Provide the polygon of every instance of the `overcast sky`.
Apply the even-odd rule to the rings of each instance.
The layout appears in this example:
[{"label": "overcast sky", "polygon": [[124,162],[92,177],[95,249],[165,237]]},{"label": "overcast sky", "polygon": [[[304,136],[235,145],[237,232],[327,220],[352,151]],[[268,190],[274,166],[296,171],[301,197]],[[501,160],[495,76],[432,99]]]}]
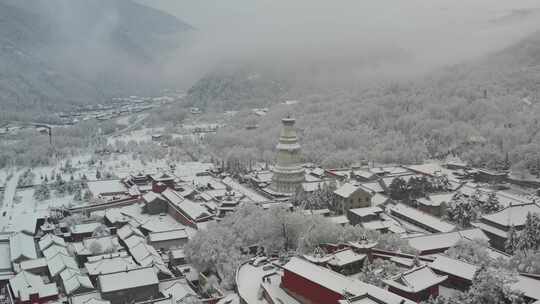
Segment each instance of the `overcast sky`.
[{"label": "overcast sky", "polygon": [[169,12],[197,28],[199,43],[193,51],[207,62],[227,58],[295,63],[302,60],[348,66],[354,65],[361,58],[371,58],[385,50],[394,51],[398,50],[411,55],[418,70],[442,64],[449,64],[472,58],[504,47],[531,33],[540,29],[540,0],[137,0],[143,3]]}]

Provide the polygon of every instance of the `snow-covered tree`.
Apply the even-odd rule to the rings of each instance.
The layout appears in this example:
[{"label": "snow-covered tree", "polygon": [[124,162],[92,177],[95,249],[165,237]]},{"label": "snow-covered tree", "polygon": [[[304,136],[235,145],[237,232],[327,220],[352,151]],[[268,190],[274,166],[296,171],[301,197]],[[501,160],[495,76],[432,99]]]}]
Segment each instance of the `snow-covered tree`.
[{"label": "snow-covered tree", "polygon": [[42,183],[35,191],[34,194],[34,198],[40,201],[50,199],[50,190],[47,184],[46,183]]},{"label": "snow-covered tree", "polygon": [[519,239],[519,237],[514,225],[511,225],[507,235],[507,239],[505,242],[505,251],[510,254],[514,254],[514,253],[518,247]]},{"label": "snow-covered tree", "polygon": [[535,213],[527,213],[526,219],[524,227],[520,233],[519,237],[519,241],[517,243],[517,249],[524,252],[530,250],[538,250],[540,243],[540,217]]},{"label": "snow-covered tree", "polygon": [[455,246],[447,250],[446,253],[449,257],[471,263],[477,265],[490,265],[494,262],[489,255],[487,248],[490,246],[485,240],[476,239],[478,240],[462,240],[458,242]]},{"label": "snow-covered tree", "polygon": [[101,244],[98,241],[94,241],[89,244],[88,249],[93,255],[100,254],[103,252],[103,249]]},{"label": "snow-covered tree", "polygon": [[445,218],[450,221],[457,224],[461,227],[465,228],[470,227],[472,222],[478,218],[478,211],[471,199],[465,197],[461,195],[456,195],[448,205],[447,209],[445,211]]},{"label": "snow-covered tree", "polygon": [[483,214],[489,214],[494,213],[500,211],[503,207],[501,203],[500,203],[498,199],[495,191],[489,193],[487,200],[483,202],[478,202],[478,204]]},{"label": "snow-covered tree", "polygon": [[382,287],[384,287],[383,280],[398,274],[402,271],[395,263],[385,260],[379,259],[375,259],[372,263],[368,260],[365,262],[361,272],[359,273],[357,278],[361,281],[367,283]]}]

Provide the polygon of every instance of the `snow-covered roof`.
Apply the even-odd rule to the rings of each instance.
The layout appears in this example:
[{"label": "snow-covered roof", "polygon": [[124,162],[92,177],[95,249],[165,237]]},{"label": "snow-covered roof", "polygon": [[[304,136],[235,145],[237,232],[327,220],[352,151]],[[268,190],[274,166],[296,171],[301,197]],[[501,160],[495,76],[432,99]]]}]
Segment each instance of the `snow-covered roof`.
[{"label": "snow-covered roof", "polygon": [[73,257],[65,255],[62,253],[58,253],[53,257],[49,259],[47,259],[47,263],[49,270],[50,275],[54,277],[67,268],[71,268],[78,271],[78,267],[77,263]]},{"label": "snow-covered roof", "polygon": [[472,281],[474,276],[478,269],[478,266],[464,262],[459,260],[453,259],[444,255],[437,255],[435,260],[430,264],[428,266],[436,271],[442,272],[450,275]]},{"label": "snow-covered roof", "polygon": [[377,193],[371,197],[371,205],[374,206],[378,206],[386,203],[389,199],[389,197],[385,195],[380,193]]},{"label": "snow-covered roof", "polygon": [[438,249],[444,249],[449,248],[454,246],[461,240],[473,240],[478,239],[482,240],[489,241],[489,238],[485,235],[481,229],[474,228],[464,230],[446,233],[439,233],[407,238],[409,245],[420,252]]},{"label": "snow-covered roof", "polygon": [[448,173],[448,170],[444,168],[439,164],[433,163],[426,163],[428,164],[414,165],[413,165],[405,167],[406,168],[415,172],[416,172],[427,175],[434,176],[438,174]]},{"label": "snow-covered roof", "polygon": [[44,251],[45,249],[49,248],[53,244],[61,246],[66,247],[66,244],[63,238],[60,237],[50,233],[48,233],[40,239],[38,243],[40,250]]},{"label": "snow-covered roof", "polygon": [[436,231],[441,232],[449,232],[455,230],[455,226],[429,214],[408,206],[402,203],[398,203],[397,205],[390,207],[391,212],[398,214],[406,218],[416,222],[421,223],[426,226]]},{"label": "snow-covered roof", "polygon": [[182,248],[178,248],[176,249],[171,249],[170,251],[170,255],[172,259],[178,259],[185,258],[185,255],[186,257],[184,250]]},{"label": "snow-covered roof", "polygon": [[90,292],[89,292],[73,295],[70,298],[70,304],[110,304],[110,302],[105,300],[102,300],[101,293],[98,291],[92,291]]},{"label": "snow-covered roof", "polygon": [[359,189],[359,187],[354,185],[350,183],[345,183],[335,190],[334,193],[335,194],[341,197],[345,198],[349,198],[353,193]]},{"label": "snow-covered roof", "polygon": [[321,286],[342,295],[346,292],[355,296],[358,296],[368,294],[374,298],[389,304],[412,304],[413,302],[398,295],[394,294],[376,286],[365,283],[356,279],[350,278],[333,271],[316,265],[297,257],[293,257],[288,263],[283,266],[284,269],[296,274]]},{"label": "snow-covered roof", "polygon": [[0,244],[0,270],[9,270],[12,268],[11,255],[10,250],[11,252],[9,241],[1,241]]},{"label": "snow-covered roof", "polygon": [[70,295],[77,291],[81,289],[94,289],[94,287],[88,276],[79,274],[73,276],[69,279],[64,281],[63,282],[64,287],[67,294]]},{"label": "snow-covered roof", "polygon": [[139,267],[136,265],[131,256],[124,256],[122,257],[108,258],[104,258],[99,260],[85,263],[85,267],[89,275],[92,276],[110,273],[137,268]]},{"label": "snow-covered roof", "polygon": [[86,234],[93,233],[96,229],[102,225],[101,223],[97,222],[92,222],[90,223],[78,224],[71,227],[70,230],[72,234]]},{"label": "snow-covered roof", "polygon": [[128,193],[128,188],[119,180],[100,180],[98,181],[91,181],[87,182],[88,189],[94,196],[103,195],[107,195],[124,193]]},{"label": "snow-covered roof", "polygon": [[70,268],[66,268],[60,273],[60,277],[62,281],[66,281],[75,275],[80,274],[81,274],[80,270],[78,269]]},{"label": "snow-covered roof", "polygon": [[39,258],[37,259],[24,261],[19,264],[22,271],[23,270],[30,270],[45,267],[47,267],[47,262],[45,258]]},{"label": "snow-covered roof", "polygon": [[342,215],[338,216],[328,217],[328,221],[329,219],[332,223],[340,225],[348,224],[349,222],[348,218],[344,215]]},{"label": "snow-covered roof", "polygon": [[56,254],[61,253],[68,255],[68,253],[66,247],[58,245],[52,245],[43,251],[43,255],[48,259],[54,257]]},{"label": "snow-covered roof", "polygon": [[361,217],[364,217],[372,215],[376,215],[383,212],[383,211],[381,208],[377,207],[366,207],[362,208],[359,208],[349,209],[349,213],[350,212],[357,215]]},{"label": "snow-covered roof", "polygon": [[113,224],[120,223],[127,223],[130,219],[129,217],[122,213],[120,208],[110,208],[105,210],[104,216],[109,222]]},{"label": "snow-covered roof", "polygon": [[145,203],[149,204],[155,201],[165,201],[165,199],[161,194],[150,191],[143,195],[142,197]]},{"label": "snow-covered roof", "polygon": [[11,260],[14,261],[21,259],[37,259],[37,254],[36,245],[33,237],[28,235],[21,232],[19,232],[11,235],[9,239]]},{"label": "snow-covered roof", "polygon": [[455,193],[446,193],[442,194],[438,194],[430,195],[426,198],[427,197],[422,197],[417,199],[417,202],[423,205],[428,206],[434,206],[436,207],[441,206],[442,203],[448,204],[452,199],[454,197]]},{"label": "snow-covered roof", "polygon": [[326,208],[322,209],[316,209],[306,210],[302,210],[302,213],[306,215],[322,215],[322,216],[330,214],[330,210]]},{"label": "snow-covered roof", "polygon": [[30,295],[34,294],[38,294],[40,298],[50,297],[58,294],[58,290],[56,284],[52,283],[48,284],[45,284],[42,278],[39,276],[26,271],[22,271],[14,277],[9,280],[10,285],[15,297],[25,302],[30,300]]},{"label": "snow-covered roof", "polygon": [[346,265],[361,261],[365,259],[366,255],[364,254],[359,254],[355,252],[351,249],[346,249],[333,253],[332,257],[328,262],[328,264],[335,266],[342,267]]},{"label": "snow-covered roof", "polygon": [[441,283],[446,280],[449,276],[441,276],[434,273],[427,265],[423,265],[412,269],[398,275],[392,278],[382,281],[386,284],[393,287],[406,292],[412,293],[416,293],[424,290],[430,287]]},{"label": "snow-covered roof", "polygon": [[174,229],[172,230],[160,232],[155,232],[149,233],[148,238],[149,242],[157,242],[175,240],[187,239],[188,235],[185,229]]},{"label": "snow-covered roof", "polygon": [[144,266],[148,266],[154,264],[163,264],[163,261],[161,257],[154,247],[148,244],[144,243],[140,243],[130,249],[130,252],[134,259],[139,265]]},{"label": "snow-covered roof", "polygon": [[162,193],[164,197],[176,207],[183,211],[185,214],[193,220],[196,220],[200,218],[209,216],[208,210],[203,206],[197,203],[191,201],[182,197],[179,193],[173,190],[168,188]]},{"label": "snow-covered roof", "polygon": [[139,229],[132,226],[132,225],[127,224],[118,229],[117,232],[117,236],[121,239],[125,241],[128,238],[133,235],[138,235],[136,236],[144,237],[144,235]]},{"label": "snow-covered roof", "polygon": [[173,303],[182,303],[183,298],[184,300],[188,295],[197,296],[197,294],[190,286],[185,278],[181,278],[168,281],[163,281],[159,283],[159,291],[167,296],[172,296]]},{"label": "snow-covered roof", "polygon": [[360,184],[361,187],[365,189],[369,192],[380,193],[384,192],[384,190],[381,186],[379,182],[370,182],[368,183],[364,183]]},{"label": "snow-covered roof", "polygon": [[389,229],[392,225],[393,227],[393,222],[389,221],[377,220],[373,220],[375,221],[362,222],[361,224],[363,228],[370,230],[382,230]]},{"label": "snow-covered roof", "polygon": [[101,291],[105,293],[110,292],[129,289],[140,287],[149,286],[158,284],[158,278],[153,268],[151,267],[147,267],[145,268],[141,268],[125,271],[108,274],[100,275],[98,276],[98,280]]},{"label": "snow-covered roof", "polygon": [[364,170],[355,170],[353,171],[354,175],[367,179],[371,179],[377,176],[376,175],[376,174],[372,172]]},{"label": "snow-covered roof", "polygon": [[111,302],[107,300],[92,298],[88,300],[83,303],[84,304],[110,304]]},{"label": "snow-covered roof", "polygon": [[132,236],[125,240],[124,241],[124,242],[128,248],[130,248],[134,247],[140,243],[142,243],[146,242],[146,239],[137,235],[132,235]]},{"label": "snow-covered roof", "polygon": [[522,275],[518,275],[517,277],[517,281],[511,285],[512,289],[523,292],[525,296],[534,300],[540,300],[540,280],[538,280]]},{"label": "snow-covered roof", "polygon": [[225,177],[222,181],[224,184],[229,186],[235,191],[240,193],[244,195],[252,201],[252,202],[257,203],[262,203],[270,201],[269,199],[265,197],[251,189],[246,187],[243,185],[239,183],[230,177]]},{"label": "snow-covered roof", "polygon": [[515,226],[522,226],[525,224],[527,213],[536,213],[540,214],[540,206],[534,203],[527,204],[517,205],[510,206],[498,212],[491,214],[482,216],[483,219],[506,227]]}]

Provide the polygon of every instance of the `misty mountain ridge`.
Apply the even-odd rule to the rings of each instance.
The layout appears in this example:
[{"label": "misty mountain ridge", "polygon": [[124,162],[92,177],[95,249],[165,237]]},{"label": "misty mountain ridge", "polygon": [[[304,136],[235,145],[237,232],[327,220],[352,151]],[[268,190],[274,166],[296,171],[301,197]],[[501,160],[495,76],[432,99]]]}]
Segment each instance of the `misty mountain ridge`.
[{"label": "misty mountain ridge", "polygon": [[186,44],[193,27],[166,13],[138,4],[130,0],[30,0],[26,1],[10,0],[0,0],[0,105],[8,111],[2,111],[3,118],[18,118],[29,119],[31,108],[35,113],[65,110],[75,105],[101,103],[115,95],[151,92],[160,88],[159,69],[170,53]]},{"label": "misty mountain ridge", "polygon": [[[402,63],[405,67],[413,59],[403,50],[386,51],[386,57],[380,54],[373,60],[357,63],[357,70],[334,68],[320,64],[314,64],[310,67],[293,71],[291,67],[276,67],[270,68],[246,64],[245,66],[233,65],[215,70],[209,73],[189,89],[187,98],[194,106],[207,107],[211,110],[220,110],[237,109],[243,106],[266,106],[280,102],[288,98],[296,99],[303,95],[320,94],[332,95],[342,91],[359,92],[374,87],[390,87],[396,84],[403,86],[410,85],[433,88],[442,82],[452,82],[457,87],[478,86],[478,96],[482,96],[484,88],[494,94],[499,90],[529,91],[523,95],[534,94],[535,87],[540,87],[538,81],[540,66],[540,32],[536,32],[515,44],[482,57],[456,64],[439,68],[427,73],[410,74],[402,78],[396,67],[392,73],[393,65],[399,67]],[[440,92],[445,91],[449,86],[443,86]],[[251,79],[249,75],[258,75]],[[389,73],[384,70],[387,65]],[[356,70],[361,72],[354,74]],[[320,75],[326,75],[326,79]],[[302,82],[297,81],[301,78]]]}]

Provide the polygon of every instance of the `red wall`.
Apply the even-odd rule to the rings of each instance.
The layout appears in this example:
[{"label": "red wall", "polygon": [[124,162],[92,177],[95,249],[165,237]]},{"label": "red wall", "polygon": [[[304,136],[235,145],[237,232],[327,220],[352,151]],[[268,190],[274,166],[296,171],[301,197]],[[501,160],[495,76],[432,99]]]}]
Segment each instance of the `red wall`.
[{"label": "red wall", "polygon": [[285,269],[281,283],[281,287],[286,290],[299,301],[304,304],[338,304],[338,302],[342,297],[342,296],[303,277],[289,271]]},{"label": "red wall", "polygon": [[440,286],[436,285],[416,293],[410,293],[394,288],[391,286],[388,287],[388,291],[408,299],[415,302],[419,303],[427,300],[431,297],[437,297],[439,294],[439,287]]}]

